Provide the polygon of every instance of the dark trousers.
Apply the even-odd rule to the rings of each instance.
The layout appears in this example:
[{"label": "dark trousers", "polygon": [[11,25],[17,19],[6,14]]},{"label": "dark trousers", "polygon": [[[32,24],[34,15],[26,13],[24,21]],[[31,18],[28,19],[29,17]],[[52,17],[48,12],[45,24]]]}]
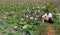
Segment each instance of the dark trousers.
[{"label": "dark trousers", "polygon": [[53,21],[50,17],[47,21],[45,18],[44,22],[51,23],[53,23]]}]

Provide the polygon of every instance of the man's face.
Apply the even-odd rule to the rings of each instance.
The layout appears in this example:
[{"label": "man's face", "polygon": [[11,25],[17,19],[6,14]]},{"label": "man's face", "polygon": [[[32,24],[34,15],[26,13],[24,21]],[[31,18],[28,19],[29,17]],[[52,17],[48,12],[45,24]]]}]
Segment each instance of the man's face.
[{"label": "man's face", "polygon": [[46,10],[47,16],[49,14],[48,10],[47,12]]}]

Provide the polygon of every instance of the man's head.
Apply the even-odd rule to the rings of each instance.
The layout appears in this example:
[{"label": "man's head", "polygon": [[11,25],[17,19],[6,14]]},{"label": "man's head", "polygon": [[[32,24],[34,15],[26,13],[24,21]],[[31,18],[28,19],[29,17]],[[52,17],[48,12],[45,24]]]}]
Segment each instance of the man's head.
[{"label": "man's head", "polygon": [[48,14],[49,14],[49,10],[44,11]]}]

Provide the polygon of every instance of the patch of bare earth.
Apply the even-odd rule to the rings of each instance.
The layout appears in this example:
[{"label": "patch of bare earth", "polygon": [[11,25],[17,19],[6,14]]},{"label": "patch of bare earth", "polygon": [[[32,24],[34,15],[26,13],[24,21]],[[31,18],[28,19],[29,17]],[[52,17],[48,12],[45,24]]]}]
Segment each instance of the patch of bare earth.
[{"label": "patch of bare earth", "polygon": [[55,35],[55,31],[52,25],[49,25],[46,27],[47,35]]}]

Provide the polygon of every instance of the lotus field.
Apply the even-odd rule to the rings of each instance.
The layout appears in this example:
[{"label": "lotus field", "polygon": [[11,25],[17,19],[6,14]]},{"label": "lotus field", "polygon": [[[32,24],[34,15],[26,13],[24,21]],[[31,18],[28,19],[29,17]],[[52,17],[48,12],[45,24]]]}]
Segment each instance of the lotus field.
[{"label": "lotus field", "polygon": [[46,27],[50,24],[46,23],[43,24],[41,20],[42,18],[41,19],[42,15],[44,15],[46,9],[48,9],[53,15],[54,23],[52,24],[54,28],[56,31],[56,35],[60,35],[60,27],[59,29],[60,25],[60,21],[59,23],[60,17],[59,19],[60,16],[56,14],[60,12],[59,11],[57,7],[55,5],[47,3],[48,4],[36,3],[31,3],[27,4],[29,3],[25,4],[22,4],[20,5],[12,3],[1,3],[0,6],[0,35],[40,35],[38,34],[44,35],[46,32]]}]

